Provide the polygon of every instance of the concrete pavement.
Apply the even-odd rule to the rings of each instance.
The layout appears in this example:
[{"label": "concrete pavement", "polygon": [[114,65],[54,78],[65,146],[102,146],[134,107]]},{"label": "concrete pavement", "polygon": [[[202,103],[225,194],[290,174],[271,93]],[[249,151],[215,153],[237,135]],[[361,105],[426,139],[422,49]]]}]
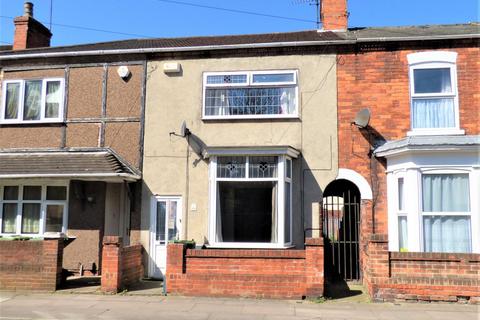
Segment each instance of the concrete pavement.
[{"label": "concrete pavement", "polygon": [[125,319],[153,319],[232,320],[301,320],[379,319],[392,320],[404,319],[411,320],[421,319],[456,320],[480,320],[480,307],[471,305],[411,303],[394,304],[390,303],[341,302],[328,301],[321,303],[315,303],[307,301],[293,301],[217,298],[170,297],[156,296],[139,296],[76,294],[24,294],[0,292],[0,319],[20,320],[35,319],[73,319],[77,320],[90,319],[120,320]]}]

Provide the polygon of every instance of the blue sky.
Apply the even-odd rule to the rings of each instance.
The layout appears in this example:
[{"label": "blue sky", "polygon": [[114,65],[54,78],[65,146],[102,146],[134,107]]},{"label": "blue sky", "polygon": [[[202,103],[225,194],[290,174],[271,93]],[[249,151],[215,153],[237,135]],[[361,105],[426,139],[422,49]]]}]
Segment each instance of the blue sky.
[{"label": "blue sky", "polygon": [[[53,31],[52,46],[126,39],[144,37],[172,37],[206,35],[279,32],[315,29],[316,7],[308,4],[308,0],[177,0],[207,6],[220,7],[248,11],[292,18],[306,21],[280,19],[229,12],[176,4],[163,0],[53,0]],[[348,9],[350,13],[349,27],[415,25],[465,23],[479,20],[479,0],[348,0]],[[12,43],[13,33],[13,21],[9,17],[22,15],[24,0],[0,0],[0,44]],[[33,0],[35,19],[45,22],[47,26],[50,19],[50,0]],[[73,28],[61,25],[66,25],[113,31],[127,34],[118,34]]]}]

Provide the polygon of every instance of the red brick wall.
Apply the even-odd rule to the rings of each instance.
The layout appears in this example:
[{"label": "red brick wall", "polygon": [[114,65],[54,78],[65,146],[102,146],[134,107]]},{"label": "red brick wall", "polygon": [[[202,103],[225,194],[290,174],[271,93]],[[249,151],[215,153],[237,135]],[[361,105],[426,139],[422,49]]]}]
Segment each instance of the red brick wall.
[{"label": "red brick wall", "polygon": [[328,30],[345,30],[347,27],[348,21],[347,4],[347,0],[321,0],[321,17],[322,25],[323,29]]},{"label": "red brick wall", "polygon": [[63,239],[51,239],[47,240],[38,240],[20,241],[0,240],[0,289],[5,290],[39,290],[54,291],[61,281],[62,267],[63,243]]},{"label": "red brick wall", "polygon": [[[372,115],[369,125],[387,140],[402,139],[410,129],[410,105],[407,54],[414,52],[429,51],[436,49],[407,50],[373,51],[339,54],[337,67],[338,113],[339,157],[339,168],[346,168],[354,170],[363,176],[370,183],[373,190],[375,217],[375,233],[387,233],[387,207],[385,165],[368,157],[370,146],[367,135],[351,124],[357,112],[364,108],[369,108]],[[473,135],[480,133],[480,47],[457,47],[453,44],[444,44],[444,48],[435,50],[450,51],[458,52],[457,65],[458,86],[459,92],[460,128],[465,130],[466,134]],[[373,231],[372,220],[364,221],[369,226],[362,226]]]},{"label": "red brick wall", "polygon": [[473,135],[480,133],[480,51],[478,47],[443,43],[441,49],[395,49],[389,50],[379,49],[350,52],[338,55],[337,66],[338,114],[339,163],[339,168],[351,169],[362,175],[369,183],[373,192],[373,201],[362,201],[360,235],[361,264],[364,276],[369,271],[365,261],[365,248],[371,233],[387,234],[388,224],[387,215],[386,164],[384,160],[369,157],[371,136],[351,124],[360,109],[369,108],[371,112],[370,126],[386,140],[403,139],[410,129],[410,104],[407,53],[436,50],[454,51],[458,53],[457,65],[460,117],[460,128],[465,130],[466,134]]},{"label": "red brick wall", "polygon": [[115,236],[105,236],[103,239],[102,262],[101,279],[101,288],[103,292],[115,293],[126,288],[131,285],[139,281],[143,276],[143,271],[142,256],[143,248],[140,244],[126,247],[122,247],[122,241],[121,237]]},{"label": "red brick wall", "polygon": [[307,296],[323,296],[323,239],[308,239],[305,250],[269,250],[227,249],[185,250],[183,244],[168,244],[166,281],[168,293],[175,294],[205,296],[233,296],[275,298],[293,298],[297,299]]},{"label": "red brick wall", "polygon": [[121,256],[122,280],[122,285],[127,288],[131,285],[139,281],[144,275],[144,271],[142,261],[143,246],[139,244],[135,245],[129,246],[122,248]]},{"label": "red brick wall", "polygon": [[30,48],[45,47],[49,47],[50,45],[51,34],[49,30],[38,21],[29,17],[21,16],[14,19],[15,29],[13,48],[13,50],[21,50]]},{"label": "red brick wall", "polygon": [[427,253],[414,252],[410,253],[398,252],[388,252],[388,244],[386,235],[374,235],[369,242],[367,253],[368,268],[364,278],[371,296],[376,300],[386,301],[393,300],[412,300],[464,302],[480,303],[480,254]]}]

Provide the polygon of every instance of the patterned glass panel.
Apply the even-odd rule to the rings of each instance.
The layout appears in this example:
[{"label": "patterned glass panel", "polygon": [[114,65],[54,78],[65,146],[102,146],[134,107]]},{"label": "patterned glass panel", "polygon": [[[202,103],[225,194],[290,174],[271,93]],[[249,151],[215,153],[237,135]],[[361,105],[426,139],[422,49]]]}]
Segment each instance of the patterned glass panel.
[{"label": "patterned glass panel", "polygon": [[246,84],[247,82],[247,75],[245,74],[235,74],[231,75],[211,75],[207,76],[207,84]]},{"label": "patterned glass panel", "polygon": [[250,156],[249,171],[249,178],[268,178],[277,177],[277,169],[278,157],[274,156]]},{"label": "patterned glass panel", "polygon": [[217,178],[245,178],[246,157],[219,157],[217,161]]}]

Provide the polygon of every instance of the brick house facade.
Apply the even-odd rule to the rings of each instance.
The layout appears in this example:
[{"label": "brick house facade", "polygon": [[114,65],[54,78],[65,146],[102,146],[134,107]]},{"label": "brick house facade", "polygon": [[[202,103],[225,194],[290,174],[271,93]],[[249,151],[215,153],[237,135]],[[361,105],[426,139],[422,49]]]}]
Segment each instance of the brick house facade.
[{"label": "brick house facade", "polygon": [[[142,275],[165,279],[167,294],[293,298],[323,295],[325,287],[336,281],[361,281],[375,300],[479,301],[480,210],[479,197],[480,174],[478,157],[480,120],[478,25],[473,24],[379,28],[348,28],[346,1],[322,0],[323,29],[288,33],[168,39],[131,40],[66,47],[34,48],[49,45],[50,34],[35,23],[30,12],[15,21],[19,29],[14,50],[0,52],[2,95],[0,131],[0,222],[2,236],[24,235],[22,206],[31,204],[23,195],[40,189],[41,226],[35,235],[48,236],[48,205],[64,206],[63,223],[57,223],[55,236],[66,234],[76,239],[64,249],[63,268],[101,272],[104,291],[115,292]],[[44,87],[39,119],[19,97],[41,82]],[[14,273],[1,273],[12,268],[17,245],[0,247],[10,257],[4,266],[0,260],[0,279],[17,277]],[[47,197],[49,187],[65,187],[65,196],[53,204]],[[47,94],[50,81],[63,88],[61,99]],[[58,99],[61,106],[54,121],[49,121],[48,109]],[[49,259],[49,271],[58,270],[59,259]],[[43,32],[43,37],[28,41],[35,31]],[[26,259],[26,271],[33,261]],[[9,210],[16,210],[15,220]]]},{"label": "brick house facade", "polygon": [[[372,200],[365,203],[361,242],[361,257],[364,282],[373,298],[380,300],[404,299],[409,300],[435,300],[454,301],[468,299],[477,303],[479,294],[478,271],[476,267],[479,258],[478,237],[478,183],[478,156],[479,114],[480,96],[478,39],[466,40],[407,42],[359,46],[350,51],[339,54],[337,67],[338,95],[339,150],[339,168],[352,169],[370,183],[372,191]],[[411,241],[402,248],[397,221],[398,187],[393,176],[396,171],[403,172],[402,161],[417,161],[414,157],[423,157],[418,166],[429,170],[441,169],[450,171],[438,171],[437,176],[468,172],[470,188],[466,195],[470,200],[466,213],[470,222],[469,230],[457,231],[470,233],[470,247],[459,249],[456,254],[444,249],[438,250],[449,253],[441,253],[428,248],[426,231],[427,219],[424,212],[426,198],[416,197],[421,209],[408,207],[398,214],[406,220],[423,216],[423,220],[413,226],[408,224],[408,237],[419,237],[418,241]],[[448,135],[448,129],[428,136],[414,135],[411,86],[412,80],[408,58],[425,52],[436,53],[450,52],[456,54],[456,81],[458,104],[458,133]],[[410,158],[401,161],[388,154],[388,145],[403,140],[426,139],[432,140],[422,146],[413,146],[419,151],[411,151]],[[369,127],[363,129],[351,124],[357,113],[364,108],[368,108],[371,114]],[[416,201],[408,198],[418,191],[405,189],[404,198],[407,203]],[[462,140],[473,140],[473,149],[467,146],[462,147]],[[409,178],[408,173],[400,173],[401,184]],[[463,158],[465,162],[448,160],[451,156]],[[420,211],[420,216],[412,215],[412,211]],[[448,139],[459,139],[454,143],[449,143]],[[407,172],[412,172],[415,168],[406,168]],[[424,178],[428,171],[421,171]],[[424,194],[426,180],[422,184]]]}]

